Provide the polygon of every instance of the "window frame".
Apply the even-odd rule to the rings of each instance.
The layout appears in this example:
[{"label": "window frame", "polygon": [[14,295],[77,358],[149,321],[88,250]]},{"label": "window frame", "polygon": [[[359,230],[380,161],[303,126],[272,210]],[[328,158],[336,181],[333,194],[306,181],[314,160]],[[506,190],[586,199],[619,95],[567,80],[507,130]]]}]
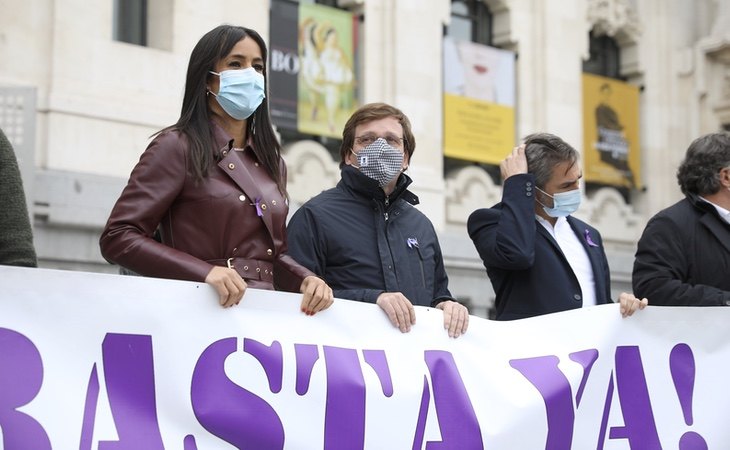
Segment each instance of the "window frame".
[{"label": "window frame", "polygon": [[[487,5],[481,0],[451,0],[450,15],[452,19],[456,17],[470,22],[471,32],[470,38],[472,42],[492,46],[493,39],[492,34],[493,16]],[[467,8],[467,14],[454,11],[454,4],[464,4]],[[449,35],[448,30],[450,25],[444,28],[444,36]]]}]

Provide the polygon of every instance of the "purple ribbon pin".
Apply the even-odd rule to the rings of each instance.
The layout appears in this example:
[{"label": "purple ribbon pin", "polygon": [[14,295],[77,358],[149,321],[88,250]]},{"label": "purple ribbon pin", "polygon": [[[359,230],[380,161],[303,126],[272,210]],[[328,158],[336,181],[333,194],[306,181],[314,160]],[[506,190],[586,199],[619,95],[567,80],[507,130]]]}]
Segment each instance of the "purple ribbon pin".
[{"label": "purple ribbon pin", "polygon": [[416,238],[410,237],[411,238],[407,238],[407,244],[409,248],[413,248],[414,247],[419,248],[419,246],[418,242]]},{"label": "purple ribbon pin", "polygon": [[258,216],[261,217],[263,216],[263,212],[261,208],[260,202],[261,198],[257,197],[254,204],[255,204],[256,210]]},{"label": "purple ribbon pin", "polygon": [[584,233],[585,239],[588,245],[592,247],[598,247],[598,244],[595,243],[592,238],[588,229],[586,229]]}]

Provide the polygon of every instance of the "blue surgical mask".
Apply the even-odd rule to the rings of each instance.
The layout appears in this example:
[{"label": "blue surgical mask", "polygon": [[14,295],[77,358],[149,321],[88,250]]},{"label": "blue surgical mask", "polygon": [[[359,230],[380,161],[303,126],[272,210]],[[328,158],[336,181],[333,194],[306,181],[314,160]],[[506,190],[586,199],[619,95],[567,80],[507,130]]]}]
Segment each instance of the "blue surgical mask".
[{"label": "blue surgical mask", "polygon": [[237,120],[242,120],[246,119],[252,115],[262,102],[265,96],[265,83],[263,75],[252,67],[240,70],[226,70],[219,73],[211,71],[210,73],[220,76],[219,91],[217,94],[211,92],[216,98],[218,102],[224,111],[233,118]]},{"label": "blue surgical mask", "polygon": [[580,189],[575,189],[570,191],[557,193],[553,195],[551,195],[539,188],[536,188],[544,194],[553,199],[553,208],[548,207],[538,200],[538,202],[542,205],[545,212],[551,217],[557,218],[558,217],[565,217],[572,214],[579,208],[581,201],[581,193]]}]

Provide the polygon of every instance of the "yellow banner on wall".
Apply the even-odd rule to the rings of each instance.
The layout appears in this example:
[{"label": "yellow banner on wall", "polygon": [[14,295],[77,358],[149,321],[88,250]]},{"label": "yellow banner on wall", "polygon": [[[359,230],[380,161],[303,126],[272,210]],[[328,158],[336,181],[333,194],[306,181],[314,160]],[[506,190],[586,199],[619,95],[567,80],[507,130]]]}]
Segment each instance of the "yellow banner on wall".
[{"label": "yellow banner on wall", "polygon": [[498,164],[514,145],[515,139],[515,121],[514,117],[515,83],[514,53],[467,41],[456,41],[447,36],[443,42],[444,96],[444,156],[482,163]]},{"label": "yellow banner on wall", "polygon": [[503,159],[505,154],[514,146],[514,109],[511,107],[449,94],[444,94],[444,119],[445,123],[444,144],[445,156],[483,163],[497,164]]},{"label": "yellow banner on wall", "polygon": [[585,181],[630,188],[641,188],[641,156],[639,136],[639,88],[630,84],[613,79],[590,74],[583,74],[584,154],[584,175]]}]

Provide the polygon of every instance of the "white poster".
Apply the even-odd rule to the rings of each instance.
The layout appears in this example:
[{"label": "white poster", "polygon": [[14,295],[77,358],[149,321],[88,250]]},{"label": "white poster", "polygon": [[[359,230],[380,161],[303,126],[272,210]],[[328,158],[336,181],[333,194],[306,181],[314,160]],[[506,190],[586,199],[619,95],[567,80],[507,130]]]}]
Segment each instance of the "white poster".
[{"label": "white poster", "polygon": [[440,310],[417,307],[417,323],[408,334],[399,333],[376,305],[337,300],[331,308],[310,318],[299,311],[299,295],[249,290],[238,307],[222,309],[211,287],[197,283],[74,272],[0,267],[0,449],[19,449],[143,449],[462,449],[726,449],[730,443],[730,395],[725,387],[730,360],[730,308],[649,308],[623,320],[614,304],[512,322],[495,322],[472,317],[467,334],[457,339],[447,338]]}]

